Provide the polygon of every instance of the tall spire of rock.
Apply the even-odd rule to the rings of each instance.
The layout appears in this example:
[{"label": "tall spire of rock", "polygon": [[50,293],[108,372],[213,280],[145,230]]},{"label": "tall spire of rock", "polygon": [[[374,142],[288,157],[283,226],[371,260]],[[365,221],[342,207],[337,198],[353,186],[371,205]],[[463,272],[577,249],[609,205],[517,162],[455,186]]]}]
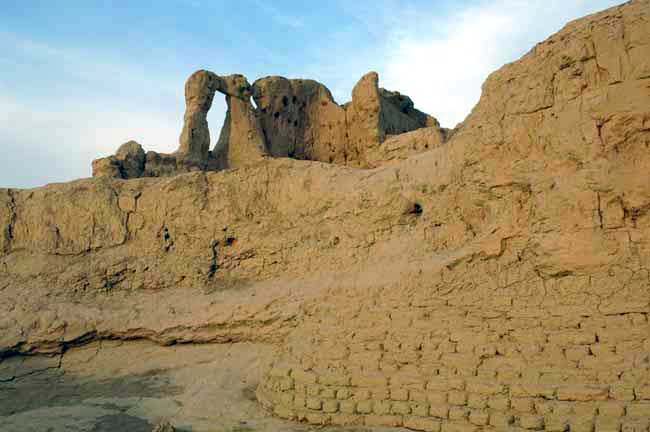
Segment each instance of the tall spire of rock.
[{"label": "tall spire of rock", "polygon": [[210,136],[207,118],[207,114],[212,105],[214,95],[216,90],[223,87],[220,82],[221,78],[211,72],[204,70],[200,70],[193,73],[185,83],[185,97],[186,107],[183,128],[179,140],[180,146],[177,153],[183,154],[188,162],[194,162],[199,165],[203,165],[207,163],[210,144]]},{"label": "tall spire of rock", "polygon": [[218,169],[234,168],[249,165],[258,161],[267,155],[267,145],[263,129],[260,121],[251,102],[252,87],[243,75],[236,74],[221,78],[221,86],[219,90],[226,95],[226,101],[228,109],[221,134],[213,152]]}]

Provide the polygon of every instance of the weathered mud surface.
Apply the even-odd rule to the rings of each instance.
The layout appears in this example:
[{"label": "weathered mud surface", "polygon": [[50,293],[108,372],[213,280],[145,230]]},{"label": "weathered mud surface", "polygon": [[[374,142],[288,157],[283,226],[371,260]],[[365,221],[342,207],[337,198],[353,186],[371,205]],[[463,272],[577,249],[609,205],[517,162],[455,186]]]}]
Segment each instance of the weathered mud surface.
[{"label": "weathered mud surface", "polygon": [[[7,365],[33,354],[52,354],[45,377],[64,370],[64,389],[88,378],[88,393],[99,382],[128,375],[142,393],[124,414],[151,421],[163,415],[192,430],[244,427],[277,430],[301,425],[400,426],[432,432],[525,429],[553,431],[646,431],[650,424],[650,207],[650,0],[636,0],[574,22],[487,78],[479,104],[448,140],[409,158],[372,170],[282,158],[266,159],[240,169],[123,181],[104,177],[28,190],[0,190],[0,354]],[[71,360],[81,345],[126,343],[111,355],[98,354],[86,369]],[[3,425],[36,423],[48,411],[18,400]],[[89,403],[83,395],[80,404],[59,408],[93,410],[93,426],[120,412]],[[144,373],[162,370],[158,384],[174,395],[152,397]],[[32,377],[24,372],[3,372],[5,389]],[[276,417],[294,421],[293,425],[269,418],[259,405]],[[60,401],[54,394],[34,397],[46,401]],[[68,411],[47,418],[74,419]],[[172,347],[154,347],[145,340]]]},{"label": "weathered mud surface", "polygon": [[[150,432],[157,423],[170,420],[178,432],[200,431],[239,432],[271,431],[306,432],[315,428],[274,419],[261,409],[255,398],[255,391],[261,375],[260,364],[272,357],[273,350],[270,346],[251,344],[161,346],[148,342],[109,342],[94,343],[54,356],[13,357],[0,362],[0,432],[111,432],[115,431],[136,432]],[[370,429],[348,429],[338,428],[331,431],[358,431]]]}]

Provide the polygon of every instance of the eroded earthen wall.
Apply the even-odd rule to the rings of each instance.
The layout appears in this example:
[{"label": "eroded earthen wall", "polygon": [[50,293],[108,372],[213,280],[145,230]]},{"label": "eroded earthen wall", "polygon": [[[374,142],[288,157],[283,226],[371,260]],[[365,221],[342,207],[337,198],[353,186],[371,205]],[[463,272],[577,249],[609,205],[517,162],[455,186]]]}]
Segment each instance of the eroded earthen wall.
[{"label": "eroded earthen wall", "polygon": [[[650,423],[650,326],[647,319],[649,271],[645,268],[617,269],[590,276],[543,279],[513,257],[510,263],[500,263],[498,269],[489,263],[463,264],[466,291],[441,296],[445,283],[430,287],[431,294],[381,300],[348,299],[353,306],[321,312],[312,317],[314,323],[293,336],[286,354],[275,364],[258,391],[259,400],[279,417],[324,424],[360,424],[368,426],[403,426],[421,431],[453,431],[504,430],[509,427],[550,431],[605,431],[616,430],[645,431]],[[622,287],[614,296],[602,295],[615,287]]]},{"label": "eroded earthen wall", "polygon": [[[557,431],[647,431],[650,423],[650,270],[645,237],[648,208],[647,175],[641,170],[647,158],[650,88],[650,64],[642,57],[650,53],[650,36],[647,25],[650,2],[641,0],[571,23],[563,31],[537,46],[519,61],[505,66],[486,81],[482,100],[434,163],[436,176],[445,177],[449,165],[459,190],[454,201],[440,201],[440,206],[450,209],[449,219],[432,224],[427,238],[440,248],[439,259],[452,259],[433,279],[430,274],[389,288],[362,293],[340,290],[337,305],[307,308],[308,324],[292,333],[285,350],[258,390],[259,401],[278,416],[320,424],[360,424],[370,426],[401,426],[424,431],[534,430]],[[459,248],[477,241],[484,232],[501,233],[502,237],[492,253],[480,254],[466,260],[452,260]],[[453,214],[463,197],[474,193],[471,205]],[[495,222],[491,229],[479,227],[478,220]],[[448,235],[456,222],[464,235]],[[502,211],[511,212],[504,218],[495,216]],[[535,231],[536,239],[524,237]]]},{"label": "eroded earthen wall", "polygon": [[[481,101],[447,144],[392,166],[371,172],[286,159],[267,160],[246,169],[125,182],[102,178],[21,191],[0,190],[0,248],[0,355],[64,352],[67,347],[96,339],[149,339],[163,344],[247,341],[272,343],[278,354],[258,390],[259,401],[278,416],[315,423],[395,425],[424,430],[648,431],[650,376],[650,192],[647,175],[650,165],[650,59],[649,0],[637,0],[573,23],[520,59],[489,76]],[[120,169],[109,160],[106,169]]]}]

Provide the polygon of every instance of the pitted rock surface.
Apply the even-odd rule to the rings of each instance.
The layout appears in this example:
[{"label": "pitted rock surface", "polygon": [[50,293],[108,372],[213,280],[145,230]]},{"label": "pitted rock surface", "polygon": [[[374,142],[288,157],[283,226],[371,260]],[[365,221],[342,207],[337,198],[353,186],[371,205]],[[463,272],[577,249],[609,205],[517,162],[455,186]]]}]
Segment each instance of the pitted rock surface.
[{"label": "pitted rock surface", "polygon": [[327,87],[313,80],[291,80],[281,77],[267,77],[258,80],[253,84],[255,101],[260,111],[260,116],[267,140],[270,154],[275,157],[288,157],[341,164],[346,164],[347,134],[344,109],[336,103]]},{"label": "pitted rock surface", "polygon": [[[313,80],[289,79],[276,76],[259,79],[251,86],[243,75],[219,76],[210,71],[200,70],[190,76],[185,85],[186,108],[179,149],[173,155],[148,151],[145,158],[142,148],[121,148],[116,155],[93,161],[93,176],[127,179],[143,177],[165,177],[193,171],[216,171],[253,165],[268,157],[285,157],[369,168],[388,163],[397,158],[402,159],[436,146],[445,141],[447,131],[432,117],[415,109],[410,97],[378,88],[378,75],[373,72],[362,79],[353,92],[353,101],[342,107],[336,103],[327,87]],[[211,152],[207,116],[216,91],[226,95],[227,113],[218,141]],[[429,128],[427,132],[418,136],[418,145],[381,145],[387,135],[397,135],[420,128]],[[131,140],[129,146],[140,145]],[[255,100],[256,108],[251,101],[251,96]]]}]

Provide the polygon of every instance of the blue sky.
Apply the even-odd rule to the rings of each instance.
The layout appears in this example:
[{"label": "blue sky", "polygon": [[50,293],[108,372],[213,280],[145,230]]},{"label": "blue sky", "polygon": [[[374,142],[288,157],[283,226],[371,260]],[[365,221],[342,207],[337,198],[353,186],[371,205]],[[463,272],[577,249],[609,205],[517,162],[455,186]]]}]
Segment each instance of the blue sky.
[{"label": "blue sky", "polygon": [[[356,81],[370,69],[379,72],[381,86],[410,95],[419,108],[435,116],[448,128],[463,120],[480,97],[480,86],[490,72],[522,55],[534,45],[560,29],[567,21],[620,3],[612,0],[372,0],[307,2],[258,0],[82,1],[0,1],[0,187],[29,187],[90,176],[90,160],[113,153],[121,143],[135,138],[148,150],[170,152],[176,149],[184,111],[183,84],[188,75],[201,67],[219,74],[243,73],[251,81],[268,74],[317,79],[329,87],[340,104],[346,102]],[[224,99],[218,95],[209,116],[212,139],[216,141],[225,111]]]}]

